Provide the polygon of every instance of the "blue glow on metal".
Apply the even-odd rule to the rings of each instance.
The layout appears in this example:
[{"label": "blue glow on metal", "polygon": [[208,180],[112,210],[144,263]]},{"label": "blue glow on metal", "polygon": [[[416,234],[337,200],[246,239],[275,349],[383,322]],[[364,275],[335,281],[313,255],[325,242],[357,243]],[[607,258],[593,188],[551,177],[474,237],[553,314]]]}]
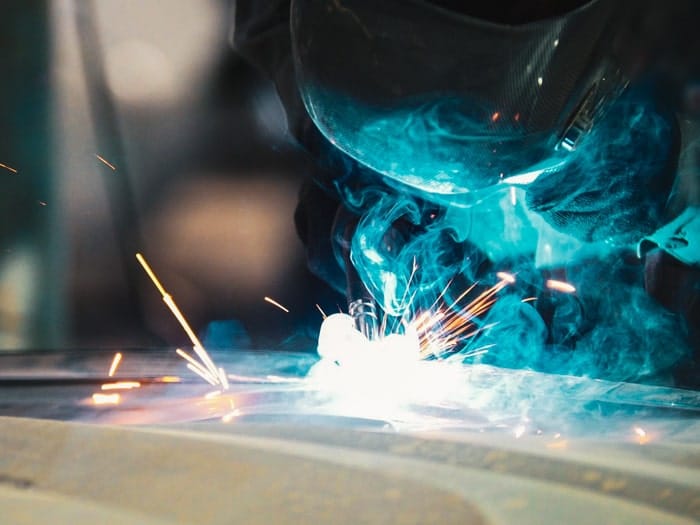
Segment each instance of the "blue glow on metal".
[{"label": "blue glow on metal", "polygon": [[[479,329],[478,345],[493,345],[492,351],[469,360],[495,365],[629,381],[644,380],[669,381],[668,370],[689,352],[681,322],[656,304],[644,292],[638,268],[629,269],[620,254],[659,226],[665,199],[663,180],[673,163],[674,125],[668,115],[635,92],[618,100],[572,151],[552,150],[543,162],[538,151],[531,158],[523,148],[528,139],[518,127],[490,128],[494,108],[479,108],[449,97],[406,105],[391,111],[360,107],[353,122],[342,124],[315,119],[332,143],[358,161],[392,180],[388,187],[342,188],[347,205],[362,214],[351,244],[350,259],[369,292],[388,315],[402,318],[429,308],[443,292],[449,300],[476,281],[483,286],[493,285],[496,272],[504,269],[517,277],[517,285],[503,292],[487,315],[474,319]],[[556,264],[566,272],[567,293],[547,286],[543,271]],[[430,222],[422,215],[424,202],[437,202],[448,211]],[[464,359],[475,343],[468,341],[454,359]],[[508,185],[520,186],[514,202]],[[349,100],[339,99],[327,103],[352,104]],[[396,236],[397,223],[406,231]]]}]

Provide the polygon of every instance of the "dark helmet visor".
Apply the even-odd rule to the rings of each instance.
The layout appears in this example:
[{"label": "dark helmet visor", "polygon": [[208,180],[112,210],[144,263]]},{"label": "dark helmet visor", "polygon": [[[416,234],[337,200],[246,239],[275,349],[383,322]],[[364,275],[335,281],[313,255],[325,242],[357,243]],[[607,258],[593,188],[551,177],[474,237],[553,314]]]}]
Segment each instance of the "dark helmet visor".
[{"label": "dark helmet visor", "polygon": [[519,25],[505,25],[474,19],[419,0],[293,0],[291,14],[294,61],[301,96],[312,119],[326,138],[357,161],[386,176],[424,191],[446,195],[472,192],[495,184],[505,178],[524,172],[553,153],[577,109],[609,70],[609,31],[616,4],[615,0],[593,0],[565,15]]}]

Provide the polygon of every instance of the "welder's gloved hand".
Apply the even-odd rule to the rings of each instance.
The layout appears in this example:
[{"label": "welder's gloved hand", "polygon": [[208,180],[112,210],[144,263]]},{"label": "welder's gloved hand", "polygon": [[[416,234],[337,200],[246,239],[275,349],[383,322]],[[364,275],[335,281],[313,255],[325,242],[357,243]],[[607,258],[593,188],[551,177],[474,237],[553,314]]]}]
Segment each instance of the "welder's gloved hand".
[{"label": "welder's gloved hand", "polygon": [[657,228],[674,180],[680,139],[677,124],[673,115],[657,107],[650,102],[628,94],[614,104],[583,140],[560,171],[544,174],[529,186],[527,192],[528,205],[556,229],[585,242],[604,241],[616,244],[634,243]]}]

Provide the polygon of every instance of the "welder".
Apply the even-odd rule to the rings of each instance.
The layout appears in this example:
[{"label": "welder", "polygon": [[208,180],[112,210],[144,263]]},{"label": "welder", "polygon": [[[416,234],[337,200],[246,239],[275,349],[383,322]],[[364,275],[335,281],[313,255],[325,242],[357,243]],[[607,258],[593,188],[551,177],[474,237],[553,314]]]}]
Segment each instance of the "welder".
[{"label": "welder", "polygon": [[[345,291],[367,335],[372,335],[375,300],[384,311],[393,309],[379,286],[361,272],[360,255],[351,253],[352,240],[363,214],[377,204],[365,189],[371,187],[397,199],[410,198],[417,211],[412,218],[393,217],[386,251],[429,228],[431,221],[448,216],[452,233],[435,250],[471,259],[468,279],[479,279],[495,268],[518,270],[523,259],[544,276],[566,277],[566,267],[589,264],[591,253],[599,260],[623,259],[636,250],[638,272],[633,275],[658,301],[684,319],[691,341],[700,322],[700,188],[697,158],[679,163],[680,152],[692,151],[693,119],[700,113],[698,40],[692,38],[699,8],[691,1],[660,7],[658,3],[609,0],[494,0],[479,3],[448,0],[237,0],[234,48],[272,77],[286,111],[290,133],[314,156],[316,169],[301,191],[296,221],[312,270],[337,289]],[[578,326],[562,335],[550,326],[549,343],[564,344],[584,328]],[[541,317],[556,316],[557,303],[542,299]],[[503,198],[512,201],[512,209],[502,205]]]}]

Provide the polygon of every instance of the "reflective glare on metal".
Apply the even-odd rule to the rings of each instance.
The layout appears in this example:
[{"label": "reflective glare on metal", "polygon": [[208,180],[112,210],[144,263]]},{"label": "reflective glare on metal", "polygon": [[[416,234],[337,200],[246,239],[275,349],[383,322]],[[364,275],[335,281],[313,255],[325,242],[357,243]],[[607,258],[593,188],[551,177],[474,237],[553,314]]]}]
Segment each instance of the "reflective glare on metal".
[{"label": "reflective glare on metal", "polygon": [[121,396],[117,393],[107,394],[97,393],[92,394],[92,399],[95,405],[114,405],[119,404],[121,400]]},{"label": "reflective glare on metal", "polygon": [[136,388],[140,388],[141,383],[137,381],[120,381],[116,382],[110,383],[105,383],[101,385],[101,390],[105,391],[106,390],[128,390]]},{"label": "reflective glare on metal", "polygon": [[113,377],[122,359],[122,354],[118,352],[117,351],[114,356],[112,363],[108,372],[108,377]]}]

